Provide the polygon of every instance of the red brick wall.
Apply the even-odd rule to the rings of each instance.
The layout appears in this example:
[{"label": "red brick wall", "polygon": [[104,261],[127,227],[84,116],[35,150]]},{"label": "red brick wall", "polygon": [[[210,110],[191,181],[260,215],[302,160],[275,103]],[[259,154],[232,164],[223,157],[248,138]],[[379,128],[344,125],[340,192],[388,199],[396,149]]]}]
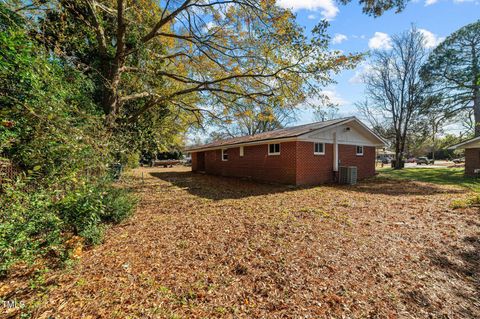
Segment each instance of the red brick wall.
[{"label": "red brick wall", "polygon": [[[244,146],[244,156],[240,158],[240,147],[228,148],[228,161],[222,161],[221,156],[221,150],[205,151],[205,172],[211,174],[227,176],[246,177],[261,181],[275,182],[289,184],[295,184],[296,178],[296,170],[295,166],[296,158],[296,142],[286,142],[281,144],[280,155],[268,155],[268,145]],[[192,157],[192,170],[195,165],[193,155]]]},{"label": "red brick wall", "polygon": [[375,175],[375,147],[370,147],[364,146],[364,152],[363,156],[356,156],[356,145],[347,145],[341,144],[338,145],[339,153],[339,166],[356,166],[357,168],[358,179],[361,179]]},{"label": "red brick wall", "polygon": [[[267,144],[244,147],[244,157],[239,156],[240,149],[237,147],[228,149],[228,161],[222,161],[220,150],[205,151],[205,172],[211,174],[238,177],[247,177],[255,180],[300,185],[308,185],[324,183],[333,181],[333,144],[325,144],[325,155],[314,155],[313,142],[286,142],[281,144],[281,154],[269,156]],[[358,178],[361,179],[375,174],[375,147],[364,147],[364,156],[356,156],[356,147],[352,145],[339,145],[339,158],[342,165],[358,167]],[[192,153],[192,171],[198,170],[198,156]]]},{"label": "red brick wall", "polygon": [[297,177],[296,184],[301,185],[309,185],[329,182],[333,181],[334,174],[333,173],[333,144],[325,144],[325,155],[314,155],[313,142],[297,142]]},{"label": "red brick wall", "polygon": [[474,148],[470,149],[465,149],[465,175],[470,176],[474,176],[474,170],[476,169],[480,169],[480,149],[478,148]]},{"label": "red brick wall", "polygon": [[195,152],[191,154],[191,158],[192,160],[191,165],[193,173],[194,172],[198,171],[198,157],[197,157],[199,153],[200,152]]}]

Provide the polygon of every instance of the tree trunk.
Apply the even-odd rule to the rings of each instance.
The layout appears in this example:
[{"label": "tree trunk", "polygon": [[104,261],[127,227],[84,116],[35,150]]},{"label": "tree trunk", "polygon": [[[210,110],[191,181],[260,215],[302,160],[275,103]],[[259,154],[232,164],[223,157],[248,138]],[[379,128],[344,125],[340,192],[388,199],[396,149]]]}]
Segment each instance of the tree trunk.
[{"label": "tree trunk", "polygon": [[114,124],[116,119],[119,114],[120,104],[118,90],[120,83],[120,67],[119,63],[124,62],[115,60],[108,60],[104,62],[105,67],[103,69],[104,85],[102,95],[102,107],[106,116],[106,123],[108,127],[112,127]]},{"label": "tree trunk", "polygon": [[480,79],[480,72],[478,68],[478,59],[476,50],[475,46],[472,46],[472,71],[473,79],[472,77],[473,91],[473,109],[474,113],[475,127],[474,132],[476,137],[480,136]]},{"label": "tree trunk", "polygon": [[396,138],[395,147],[395,163],[394,168],[397,169],[401,169],[402,153],[402,144],[400,134],[397,134]]},{"label": "tree trunk", "polygon": [[474,90],[474,102],[473,107],[474,111],[475,129],[475,137],[476,137],[480,136],[480,93],[478,87]]}]

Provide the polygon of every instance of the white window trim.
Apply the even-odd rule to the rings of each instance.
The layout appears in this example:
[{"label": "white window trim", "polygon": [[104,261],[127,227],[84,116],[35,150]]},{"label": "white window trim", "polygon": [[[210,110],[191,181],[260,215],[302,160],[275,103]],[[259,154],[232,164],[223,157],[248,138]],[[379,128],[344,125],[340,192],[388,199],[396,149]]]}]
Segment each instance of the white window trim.
[{"label": "white window trim", "polygon": [[229,149],[222,149],[221,152],[221,157],[222,161],[228,161],[228,151],[227,154],[227,159],[224,159],[224,151]]},{"label": "white window trim", "polygon": [[[363,156],[364,154],[364,146],[360,145],[356,145],[356,155],[359,156]],[[358,147],[361,147],[362,149],[361,153],[358,153]]]},{"label": "white window trim", "polygon": [[[314,141],[313,146],[314,155],[325,155],[325,143],[321,142],[315,142]],[[316,146],[315,148],[316,144],[323,144],[323,152],[315,152]]]},{"label": "white window trim", "polygon": [[244,146],[240,146],[239,152],[239,156],[242,157],[244,156]]},{"label": "white window trim", "polygon": [[[280,155],[281,150],[280,143],[269,143],[271,144],[267,144],[268,152],[269,157],[271,155]],[[274,145],[277,144],[279,145],[279,152],[272,152],[271,154],[270,149],[270,145]]]}]

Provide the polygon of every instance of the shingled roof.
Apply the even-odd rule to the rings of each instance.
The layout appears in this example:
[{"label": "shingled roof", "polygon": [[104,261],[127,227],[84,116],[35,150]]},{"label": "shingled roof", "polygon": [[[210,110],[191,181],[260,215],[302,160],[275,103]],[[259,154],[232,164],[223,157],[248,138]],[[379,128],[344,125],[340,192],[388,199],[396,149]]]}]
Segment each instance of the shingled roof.
[{"label": "shingled roof", "polygon": [[325,128],[342,123],[346,123],[357,118],[353,117],[347,117],[338,119],[319,122],[289,127],[261,133],[254,135],[250,135],[215,141],[207,144],[192,146],[186,149],[186,151],[191,152],[207,149],[211,149],[224,147],[247,143],[280,139],[297,137],[303,135],[312,131]]}]

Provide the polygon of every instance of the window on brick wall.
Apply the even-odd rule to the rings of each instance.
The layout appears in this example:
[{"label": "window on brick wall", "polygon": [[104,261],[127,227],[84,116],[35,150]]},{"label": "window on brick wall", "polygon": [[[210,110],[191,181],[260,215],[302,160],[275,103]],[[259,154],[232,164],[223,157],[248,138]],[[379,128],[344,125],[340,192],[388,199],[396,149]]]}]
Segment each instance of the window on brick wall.
[{"label": "window on brick wall", "polygon": [[314,143],[314,154],[317,155],[324,155],[325,153],[325,147],[324,143]]},{"label": "window on brick wall", "polygon": [[241,157],[245,156],[244,155],[244,147],[242,146],[240,146],[239,155]]},{"label": "window on brick wall", "polygon": [[280,155],[280,144],[269,144],[268,153],[268,155]]},{"label": "window on brick wall", "polygon": [[363,156],[364,152],[363,146],[356,146],[356,155],[359,156]]},{"label": "window on brick wall", "polygon": [[222,161],[228,161],[228,149],[222,149]]}]

